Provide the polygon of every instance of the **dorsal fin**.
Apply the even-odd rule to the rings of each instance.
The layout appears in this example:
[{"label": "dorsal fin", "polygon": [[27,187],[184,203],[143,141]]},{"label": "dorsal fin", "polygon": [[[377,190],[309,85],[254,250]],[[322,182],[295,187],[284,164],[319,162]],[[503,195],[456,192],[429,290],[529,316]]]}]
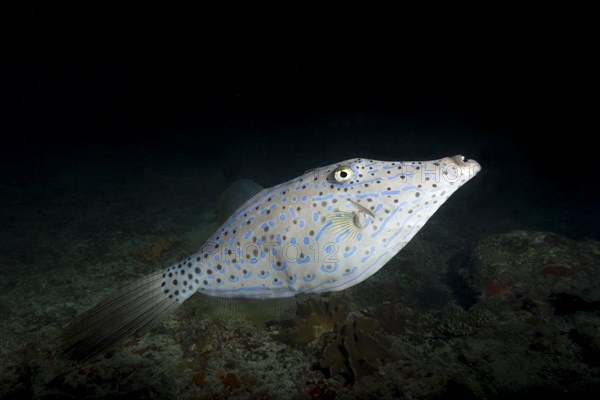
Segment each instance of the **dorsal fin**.
[{"label": "dorsal fin", "polygon": [[217,206],[218,218],[221,223],[225,222],[231,215],[250,199],[263,190],[263,187],[257,183],[249,179],[241,179],[236,181],[223,192],[219,198]]}]

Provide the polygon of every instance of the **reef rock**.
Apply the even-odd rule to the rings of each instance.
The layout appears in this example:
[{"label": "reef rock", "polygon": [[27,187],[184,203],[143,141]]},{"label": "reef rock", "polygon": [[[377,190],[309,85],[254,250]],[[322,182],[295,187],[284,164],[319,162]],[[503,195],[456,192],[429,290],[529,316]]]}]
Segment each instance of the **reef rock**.
[{"label": "reef rock", "polygon": [[566,293],[580,297],[586,300],[600,300],[600,241],[577,242],[553,233],[532,231],[515,231],[507,233],[490,236],[482,240],[472,252],[470,261],[456,271],[471,290],[480,294],[484,297],[525,296],[535,299],[543,299],[553,293]]},{"label": "reef rock", "polygon": [[377,372],[386,360],[390,358],[389,346],[390,342],[381,332],[380,326],[377,320],[361,316],[355,318],[349,317],[336,333],[334,341],[330,343],[324,348],[320,362],[320,367],[327,370],[332,377],[339,375],[343,376],[348,384],[365,376]]}]

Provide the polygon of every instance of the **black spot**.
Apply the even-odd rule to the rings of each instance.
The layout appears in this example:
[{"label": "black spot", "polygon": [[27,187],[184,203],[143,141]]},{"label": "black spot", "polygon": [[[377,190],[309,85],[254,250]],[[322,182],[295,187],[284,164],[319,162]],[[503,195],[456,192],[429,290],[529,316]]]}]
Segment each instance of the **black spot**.
[{"label": "black spot", "polygon": [[208,281],[206,280],[204,280],[203,283],[204,285],[208,285]]},{"label": "black spot", "polygon": [[164,287],[166,283],[164,282],[162,282],[161,285],[161,287]]},{"label": "black spot", "polygon": [[211,275],[212,274],[212,270],[208,269],[207,272],[208,275]]},{"label": "black spot", "polygon": [[172,277],[173,275],[174,274],[170,273],[169,272],[168,277]]},{"label": "black spot", "polygon": [[179,295],[179,291],[177,289],[174,293],[176,296]]}]

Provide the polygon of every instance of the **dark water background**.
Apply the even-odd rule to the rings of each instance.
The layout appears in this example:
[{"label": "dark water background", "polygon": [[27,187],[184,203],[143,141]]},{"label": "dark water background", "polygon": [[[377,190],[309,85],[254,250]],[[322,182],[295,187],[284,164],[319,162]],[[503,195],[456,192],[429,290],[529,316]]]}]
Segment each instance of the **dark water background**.
[{"label": "dark water background", "polygon": [[[23,318],[13,298],[2,305],[4,361],[16,366],[3,384],[20,388],[8,393],[43,398],[45,393],[38,374],[19,370],[37,334],[50,341],[69,318],[97,301],[83,298],[100,287],[119,287],[121,279],[94,269],[94,265],[120,266],[122,254],[129,254],[163,236],[177,243],[175,251],[151,263],[151,269],[197,248],[195,229],[213,222],[217,195],[237,178],[251,178],[267,187],[294,177],[308,169],[354,157],[388,160],[425,160],[458,154],[480,161],[482,172],[449,200],[435,216],[446,233],[455,234],[472,244],[490,235],[515,230],[549,231],[579,241],[600,238],[599,183],[595,147],[588,138],[595,128],[581,124],[588,108],[575,93],[584,72],[568,39],[549,26],[545,11],[519,2],[426,6],[405,2],[398,11],[337,8],[316,2],[286,7],[270,4],[264,13],[254,6],[203,6],[191,12],[150,5],[141,11],[113,1],[110,5],[65,5],[63,10],[39,3],[29,8],[6,2],[4,20],[23,27],[10,43],[0,66],[0,261],[2,292],[26,295],[24,309],[60,304],[54,309]],[[52,292],[54,283],[74,281],[70,274],[91,274],[109,283]],[[149,271],[142,263],[132,269],[130,279]],[[47,331],[27,331],[27,326],[50,326]],[[44,304],[35,299],[38,291],[45,291]]]}]

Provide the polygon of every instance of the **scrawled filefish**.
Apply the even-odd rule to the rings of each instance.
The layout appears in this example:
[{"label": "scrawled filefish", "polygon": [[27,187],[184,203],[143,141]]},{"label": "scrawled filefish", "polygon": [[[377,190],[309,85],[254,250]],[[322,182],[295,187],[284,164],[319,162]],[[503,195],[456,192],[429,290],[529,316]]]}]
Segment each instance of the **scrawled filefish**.
[{"label": "scrawled filefish", "polygon": [[356,158],[308,171],[293,180],[265,189],[250,180],[241,180],[228,189],[223,201],[222,212],[230,210],[230,214],[220,227],[196,253],[162,271],[147,276],[122,289],[73,321],[63,336],[63,353],[75,358],[86,358],[100,353],[127,337],[143,335],[163,320],[194,293],[217,297],[233,298],[293,300],[296,294],[344,290],[363,281],[375,273],[403,248],[450,195],[480,171],[480,165],[475,161],[455,156],[429,161],[403,162],[388,162]]}]

